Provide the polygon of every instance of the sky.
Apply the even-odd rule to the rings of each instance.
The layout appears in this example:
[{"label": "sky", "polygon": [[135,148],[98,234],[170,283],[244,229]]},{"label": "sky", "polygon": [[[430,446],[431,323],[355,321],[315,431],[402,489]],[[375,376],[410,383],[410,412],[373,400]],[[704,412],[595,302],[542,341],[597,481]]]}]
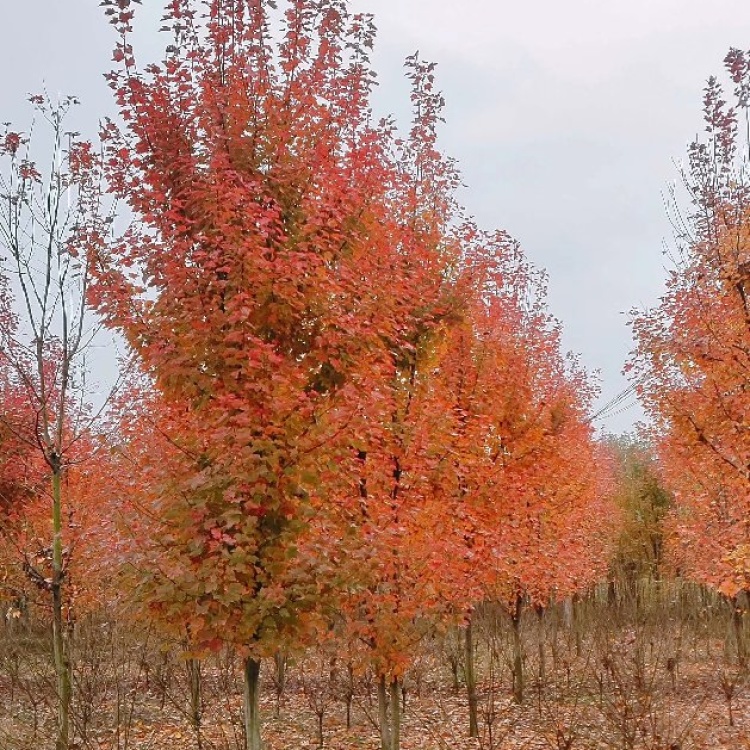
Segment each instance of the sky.
[{"label": "sky", "polygon": [[[600,379],[603,405],[629,385],[621,371],[632,347],[627,311],[656,305],[670,264],[663,251],[673,240],[665,204],[688,145],[701,130],[701,92],[709,75],[722,73],[724,56],[730,47],[750,48],[750,2],[743,0],[475,0],[351,0],[353,10],[373,13],[379,31],[374,63],[380,82],[374,99],[377,114],[393,113],[406,128],[408,121],[408,87],[403,76],[403,59],[418,50],[422,57],[437,63],[437,83],[447,100],[441,148],[459,161],[465,185],[460,200],[485,229],[503,228],[520,241],[530,261],[549,272],[549,308],[564,326],[563,343]],[[0,120],[23,126],[30,118],[25,96],[45,88],[52,94],[75,94],[83,100],[73,125],[87,135],[94,135],[97,118],[114,110],[101,72],[109,68],[114,37],[96,0],[0,0]],[[162,0],[144,0],[137,28],[144,53],[154,58],[164,41],[157,32]],[[599,422],[600,429],[615,433],[630,430],[643,415],[631,398],[626,409]]]}]

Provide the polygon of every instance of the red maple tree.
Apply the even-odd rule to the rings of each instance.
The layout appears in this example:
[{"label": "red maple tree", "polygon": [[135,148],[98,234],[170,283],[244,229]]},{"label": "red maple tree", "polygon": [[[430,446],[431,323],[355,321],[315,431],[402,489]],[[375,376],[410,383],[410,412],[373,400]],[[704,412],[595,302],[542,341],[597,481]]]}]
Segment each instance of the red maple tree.
[{"label": "red maple tree", "polygon": [[684,180],[692,202],[665,293],[656,309],[634,315],[633,326],[638,346],[629,365],[638,380],[644,403],[654,422],[653,431],[666,484],[675,494],[675,511],[670,522],[675,560],[684,574],[719,589],[731,597],[748,588],[747,563],[750,540],[750,441],[746,424],[750,406],[747,374],[750,363],[750,258],[748,236],[747,134],[743,123],[747,117],[750,64],[747,53],[732,49],[724,60],[734,85],[734,101],[728,105],[723,87],[716,78],[709,79],[704,97],[705,138],[692,144]]}]

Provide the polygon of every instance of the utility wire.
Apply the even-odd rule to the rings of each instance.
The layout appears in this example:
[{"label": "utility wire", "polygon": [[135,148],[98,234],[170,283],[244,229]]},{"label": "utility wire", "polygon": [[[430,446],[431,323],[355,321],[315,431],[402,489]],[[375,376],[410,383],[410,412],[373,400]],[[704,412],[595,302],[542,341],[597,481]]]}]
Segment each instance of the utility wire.
[{"label": "utility wire", "polygon": [[628,387],[619,393],[593,414],[589,419],[590,422],[609,416],[632,396],[636,391],[638,383],[631,383]]}]

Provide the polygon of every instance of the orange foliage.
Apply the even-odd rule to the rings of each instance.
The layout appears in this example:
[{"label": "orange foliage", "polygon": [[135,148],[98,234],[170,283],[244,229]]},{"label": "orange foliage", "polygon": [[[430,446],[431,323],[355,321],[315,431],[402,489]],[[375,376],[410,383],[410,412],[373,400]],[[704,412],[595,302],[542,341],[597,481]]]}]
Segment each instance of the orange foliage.
[{"label": "orange foliage", "polygon": [[670,521],[673,557],[682,572],[731,596],[750,587],[746,573],[750,534],[750,434],[746,420],[750,410],[748,375],[750,367],[750,218],[747,207],[747,144],[738,127],[738,115],[749,106],[745,92],[750,76],[747,54],[733,49],[726,58],[727,68],[736,86],[736,107],[729,108],[717,79],[710,79],[704,99],[707,141],[694,143],[690,150],[690,170],[685,179],[694,202],[690,231],[659,307],[634,317],[634,329],[639,347],[630,364],[639,380],[644,401],[652,417],[665,483],[674,492],[676,509]]},{"label": "orange foliage", "polygon": [[123,36],[114,56],[121,68],[109,76],[126,127],[108,123],[103,131],[109,180],[139,220],[112,244],[96,236],[91,302],[127,340],[143,367],[144,384],[124,422],[117,474],[131,537],[126,553],[150,612],[204,650],[231,641],[254,657],[296,647],[342,609],[349,635],[362,641],[379,674],[399,677],[408,665],[413,643],[434,623],[462,617],[481,598],[526,596],[538,604],[586,586],[603,570],[607,555],[606,467],[586,419],[592,389],[583,373],[561,355],[558,328],[546,312],[544,278],[528,268],[518,246],[501,233],[487,236],[464,219],[454,196],[460,177],[435,145],[443,98],[434,90],[433,67],[412,56],[406,63],[416,115],[409,135],[400,140],[389,121],[373,125],[370,110],[372,24],[367,16],[350,16],[341,2],[289,2],[280,44],[270,42],[265,3],[210,3],[204,24],[189,0],[170,4],[165,21],[175,29],[175,42],[162,62],[138,73],[129,40],[131,11],[113,12],[113,22]]}]

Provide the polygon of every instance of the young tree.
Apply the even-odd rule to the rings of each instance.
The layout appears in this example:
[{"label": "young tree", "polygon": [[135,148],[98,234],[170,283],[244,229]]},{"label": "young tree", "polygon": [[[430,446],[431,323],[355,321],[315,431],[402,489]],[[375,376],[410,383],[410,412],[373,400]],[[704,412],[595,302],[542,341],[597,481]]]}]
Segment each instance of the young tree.
[{"label": "young tree", "polygon": [[657,447],[665,484],[674,493],[675,511],[671,525],[679,541],[682,572],[733,597],[750,588],[746,574],[750,535],[750,433],[746,425],[750,408],[750,228],[748,175],[750,63],[747,53],[732,49],[724,60],[735,88],[733,105],[727,104],[723,88],[716,78],[710,78],[704,95],[705,138],[692,144],[684,182],[693,205],[678,238],[678,254],[665,293],[656,309],[634,314],[633,325],[637,346],[629,366],[637,379],[643,402],[653,421],[653,440]]},{"label": "young tree", "polygon": [[377,674],[381,744],[383,750],[397,750],[400,745],[400,697],[404,676],[423,637],[446,617],[448,600],[439,571],[445,563],[451,520],[447,509],[433,489],[440,459],[449,447],[440,428],[447,405],[434,388],[435,375],[441,368],[446,339],[466,311],[465,291],[457,281],[463,247],[454,223],[461,217],[454,195],[459,180],[453,163],[438,151],[436,142],[443,97],[434,88],[434,66],[413,56],[407,59],[414,114],[411,132],[398,149],[398,178],[391,196],[391,214],[398,228],[399,243],[390,261],[389,284],[379,291],[376,302],[385,320],[391,320],[393,328],[383,338],[381,366],[361,374],[368,386],[360,399],[358,413],[339,446],[348,471],[342,473],[337,493],[343,526],[355,529],[348,553],[355,571],[353,585],[348,586],[344,602],[347,639],[364,643],[363,662]]},{"label": "young tree", "polygon": [[46,166],[37,159],[37,139],[9,128],[0,139],[0,156],[3,162],[0,184],[0,276],[4,301],[0,322],[0,366],[20,401],[20,409],[2,410],[2,429],[29,450],[27,458],[43,466],[48,485],[44,497],[49,506],[47,538],[41,560],[49,559],[49,571],[28,559],[25,564],[30,579],[51,597],[54,659],[58,694],[58,719],[57,750],[67,750],[70,733],[71,671],[65,625],[66,581],[70,559],[65,517],[75,511],[64,498],[65,476],[72,465],[86,458],[86,439],[96,415],[91,413],[86,376],[86,353],[95,331],[87,320],[85,300],[89,279],[87,247],[105,228],[100,165],[91,144],[66,131],[66,116],[76,101],[71,97],[54,104],[42,96],[31,97],[36,116],[31,131],[41,128],[49,135],[49,150],[44,156]]},{"label": "young tree", "polygon": [[[587,416],[591,388],[582,372],[565,361],[560,351],[558,328],[546,310],[544,278],[526,265],[517,244],[500,235],[492,242],[486,238],[477,257],[481,292],[471,317],[472,334],[464,335],[455,369],[445,369],[460,376],[454,413],[457,421],[451,432],[459,437],[455,458],[457,480],[442,483],[451,490],[462,537],[458,546],[468,568],[456,589],[471,597],[464,600],[465,612],[484,599],[499,600],[510,613],[515,633],[514,678],[516,699],[523,697],[519,630],[521,607],[527,600],[542,611],[552,599],[589,586],[606,568],[612,516],[607,499],[607,462],[593,439]],[[467,630],[467,659],[472,652],[470,621]],[[468,684],[470,708],[474,688]],[[477,725],[470,716],[470,731]]]},{"label": "young tree", "polygon": [[439,250],[421,214],[403,222],[405,198],[417,189],[400,162],[390,123],[372,125],[368,99],[373,80],[367,57],[374,33],[368,16],[351,16],[341,1],[286,3],[281,42],[272,42],[267,2],[216,1],[206,4],[186,1],[170,3],[164,20],[175,36],[162,63],[138,72],[129,39],[132,11],[129,2],[104,3],[122,37],[114,55],[122,68],[110,77],[125,126],[105,126],[110,183],[139,219],[120,240],[99,249],[91,299],[137,354],[154,395],[156,428],[166,436],[175,456],[141,455],[152,478],[143,488],[162,513],[155,522],[164,555],[143,589],[160,621],[187,623],[196,649],[208,649],[230,640],[245,654],[247,747],[259,748],[258,681],[261,657],[294,650],[302,642],[342,559],[327,538],[313,532],[326,526],[328,487],[341,451],[352,451],[350,424],[357,419],[369,387],[393,375],[393,354],[413,346],[415,305],[404,309],[396,289],[420,297],[421,264],[437,266]]}]

